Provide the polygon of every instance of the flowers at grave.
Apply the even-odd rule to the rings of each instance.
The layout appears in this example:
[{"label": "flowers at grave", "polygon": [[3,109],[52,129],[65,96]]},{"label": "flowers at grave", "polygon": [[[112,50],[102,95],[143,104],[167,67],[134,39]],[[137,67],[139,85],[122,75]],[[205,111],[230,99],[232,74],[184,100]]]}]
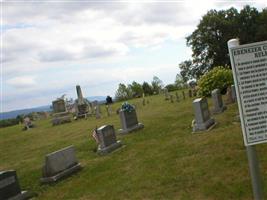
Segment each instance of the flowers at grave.
[{"label": "flowers at grave", "polygon": [[122,110],[127,112],[131,112],[135,110],[134,106],[128,103],[129,102],[124,102],[121,107]]}]

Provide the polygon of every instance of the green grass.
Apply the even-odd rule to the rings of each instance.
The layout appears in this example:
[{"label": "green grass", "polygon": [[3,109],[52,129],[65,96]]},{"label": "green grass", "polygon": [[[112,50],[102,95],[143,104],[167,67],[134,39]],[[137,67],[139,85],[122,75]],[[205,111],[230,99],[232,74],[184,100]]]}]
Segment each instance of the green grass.
[{"label": "green grass", "polygon": [[[212,199],[220,200],[229,199],[252,199],[252,191],[245,148],[239,123],[232,123],[237,113],[237,104],[228,105],[228,109],[222,114],[214,116],[218,124],[215,128],[208,132],[192,134],[191,123],[193,118],[192,99],[180,100],[180,102],[171,103],[164,100],[164,96],[157,96],[149,97],[150,102],[147,106],[142,106],[142,99],[131,100],[137,107],[138,120],[144,124],[145,128],[135,133],[117,137],[123,142],[124,147],[106,156],[98,156],[93,150],[97,147],[91,136],[93,128],[106,124],[113,124],[116,130],[120,128],[119,116],[115,114],[115,110],[119,107],[119,103],[112,105],[113,113],[111,117],[107,117],[105,109],[102,107],[103,117],[98,120],[91,118],[53,127],[50,123],[50,119],[37,121],[35,123],[37,127],[28,131],[22,131],[21,125],[0,129],[0,170],[6,170],[13,169],[17,171],[21,188],[38,193],[37,199],[49,200],[60,199],[115,199],[180,199],[184,200],[203,199],[207,200]],[[77,156],[83,167],[82,171],[53,185],[40,185],[39,180],[45,155],[72,144],[76,147]],[[266,145],[257,145],[263,180],[266,179],[267,160],[265,153],[267,149]],[[210,109],[212,104],[209,99]]]}]

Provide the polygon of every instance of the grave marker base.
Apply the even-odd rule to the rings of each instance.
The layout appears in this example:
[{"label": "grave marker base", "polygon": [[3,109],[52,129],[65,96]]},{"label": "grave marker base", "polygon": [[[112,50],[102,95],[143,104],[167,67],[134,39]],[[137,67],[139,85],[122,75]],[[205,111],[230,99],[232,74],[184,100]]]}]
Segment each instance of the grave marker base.
[{"label": "grave marker base", "polygon": [[138,123],[138,124],[134,126],[127,129],[119,129],[118,132],[120,134],[126,134],[140,129],[144,128],[144,125],[142,123]]},{"label": "grave marker base", "polygon": [[75,172],[77,172],[82,169],[81,164],[79,163],[75,165],[55,175],[50,177],[44,177],[40,179],[41,183],[45,184],[49,183],[53,183],[57,181],[62,178],[64,178],[68,176],[69,176]]},{"label": "grave marker base", "polygon": [[22,191],[21,193],[17,195],[7,199],[10,200],[26,200],[31,198],[32,196],[33,198],[33,194],[27,191]]},{"label": "grave marker base", "polygon": [[192,125],[193,129],[193,133],[198,132],[204,131],[208,131],[215,127],[216,123],[217,124],[213,118],[210,119],[204,123],[200,123],[200,124],[195,123]]},{"label": "grave marker base", "polygon": [[215,109],[212,110],[212,114],[219,114],[225,111],[227,108],[228,107],[224,106],[220,108],[215,110]]},{"label": "grave marker base", "polygon": [[122,145],[121,141],[117,141],[116,143],[112,144],[107,147],[103,148],[98,147],[98,150],[97,151],[99,155],[105,155],[121,147]]}]

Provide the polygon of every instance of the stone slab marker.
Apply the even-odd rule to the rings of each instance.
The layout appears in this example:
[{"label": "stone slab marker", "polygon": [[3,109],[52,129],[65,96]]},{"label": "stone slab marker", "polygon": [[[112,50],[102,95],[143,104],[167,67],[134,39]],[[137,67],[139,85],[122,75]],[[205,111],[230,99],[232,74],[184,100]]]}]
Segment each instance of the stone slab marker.
[{"label": "stone slab marker", "polygon": [[237,99],[236,94],[235,86],[233,85],[231,85],[232,97],[232,98],[234,101],[235,103]]},{"label": "stone slab marker", "polygon": [[33,195],[26,191],[21,191],[21,190],[16,173],[16,171],[12,170],[8,170],[10,171],[1,171],[0,174],[0,200],[23,200],[31,198],[32,196]]},{"label": "stone slab marker", "polygon": [[99,143],[98,149],[98,153],[102,155],[109,153],[122,146],[121,142],[119,141],[117,141],[115,131],[113,125],[104,125],[97,129],[97,135]]},{"label": "stone slab marker", "polygon": [[227,93],[226,94],[227,98],[227,102],[225,102],[229,104],[234,103],[235,100],[232,98],[232,90],[231,86],[228,86],[227,89]]},{"label": "stone slab marker", "polygon": [[41,183],[50,183],[55,182],[61,178],[69,176],[75,172],[76,172],[81,169],[81,166],[76,157],[75,152],[74,146],[71,146],[67,147],[49,154],[45,156],[45,163],[43,167],[43,177],[40,179]]},{"label": "stone slab marker", "polygon": [[211,94],[212,96],[213,105],[214,105],[213,109],[213,113],[215,114],[222,113],[226,108],[226,107],[223,103],[222,97],[219,89],[214,89]]},{"label": "stone slab marker", "polygon": [[144,128],[144,125],[141,123],[139,123],[137,118],[136,111],[134,110],[130,112],[128,112],[124,110],[120,110],[119,112],[120,118],[122,129],[119,129],[118,132],[120,134],[124,134],[129,133],[136,130]]},{"label": "stone slab marker", "polygon": [[70,118],[68,111],[67,113],[66,105],[64,99],[58,99],[52,102],[53,112],[54,112],[53,115],[52,123],[53,125],[57,125],[65,123],[71,122],[71,116]]},{"label": "stone slab marker", "polygon": [[182,91],[183,98],[185,101],[185,93],[186,92]]},{"label": "stone slab marker", "polygon": [[193,132],[202,131],[208,130],[209,129],[213,127],[214,124],[215,126],[215,121],[214,119],[210,117],[210,111],[209,113],[208,103],[206,98],[198,98],[193,101],[193,106],[194,110],[195,118],[192,123]]}]

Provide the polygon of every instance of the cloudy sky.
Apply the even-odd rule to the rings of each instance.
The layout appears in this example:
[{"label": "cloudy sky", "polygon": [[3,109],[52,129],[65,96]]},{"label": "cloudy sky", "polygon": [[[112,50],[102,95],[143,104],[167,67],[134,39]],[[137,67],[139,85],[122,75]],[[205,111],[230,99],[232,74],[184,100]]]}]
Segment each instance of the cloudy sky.
[{"label": "cloudy sky", "polygon": [[196,27],[201,18],[209,9],[226,9],[232,7],[240,9],[246,4],[256,7],[260,10],[267,5],[266,1],[199,1],[195,0],[179,1],[84,1],[64,0],[16,1],[1,1],[1,104],[0,112],[51,104],[50,102],[63,94],[67,94],[68,98],[76,98],[76,92],[75,88],[77,84],[81,85],[84,96],[99,96],[114,95],[119,83],[129,84],[134,80],[141,83],[145,81],[151,82],[154,75],[158,76],[165,84],[173,83],[176,75],[179,71],[178,66],[180,62],[190,58],[191,54],[190,48],[186,47],[185,37],[189,35]]}]

